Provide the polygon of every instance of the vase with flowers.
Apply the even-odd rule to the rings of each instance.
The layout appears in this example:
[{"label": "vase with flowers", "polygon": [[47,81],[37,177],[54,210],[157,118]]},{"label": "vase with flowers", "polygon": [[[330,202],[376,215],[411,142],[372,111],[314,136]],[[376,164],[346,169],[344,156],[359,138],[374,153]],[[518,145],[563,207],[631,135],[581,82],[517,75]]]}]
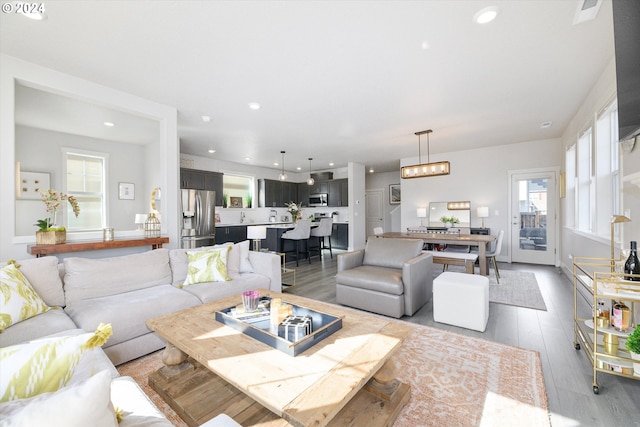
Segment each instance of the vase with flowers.
[{"label": "vase with flowers", "polygon": [[74,196],[70,196],[52,189],[40,192],[42,200],[46,207],[46,210],[50,217],[38,220],[35,225],[40,229],[36,233],[36,244],[57,244],[66,242],[66,227],[57,225],[57,211],[60,207],[63,201],[67,201],[71,206],[74,214],[77,218],[81,210]]},{"label": "vase with flowers", "polygon": [[302,205],[301,201],[300,203],[289,202],[287,206],[287,212],[291,213],[292,223],[294,223],[295,224],[298,220],[302,218]]}]

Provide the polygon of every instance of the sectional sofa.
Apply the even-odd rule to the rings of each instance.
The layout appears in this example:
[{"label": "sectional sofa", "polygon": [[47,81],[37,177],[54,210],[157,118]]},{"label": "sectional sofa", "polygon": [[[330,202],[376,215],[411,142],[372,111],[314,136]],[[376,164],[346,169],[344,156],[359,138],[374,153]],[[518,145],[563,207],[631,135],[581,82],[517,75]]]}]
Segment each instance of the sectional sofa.
[{"label": "sectional sofa", "polygon": [[[75,335],[96,330],[101,323],[111,324],[111,335],[93,359],[100,360],[100,354],[106,355],[99,364],[111,373],[113,401],[119,401],[125,405],[143,400],[147,396],[130,397],[136,393],[131,379],[118,377],[116,366],[163,348],[166,344],[147,328],[145,320],[249,290],[264,288],[276,291],[281,291],[281,258],[274,254],[249,251],[249,241],[235,244],[227,244],[199,250],[221,250],[226,253],[226,276],[222,280],[184,284],[193,281],[193,268],[185,249],[160,249],[126,256],[98,259],[75,257],[66,258],[61,264],[54,256],[17,261],[18,269],[50,309],[6,328],[0,334],[0,347],[7,348],[51,336]],[[120,423],[121,427],[128,425],[166,425],[157,419],[158,411],[150,404],[155,413],[154,417],[130,416],[129,423]],[[223,417],[211,425],[234,425],[233,421]],[[3,407],[0,403],[0,415]]]}]

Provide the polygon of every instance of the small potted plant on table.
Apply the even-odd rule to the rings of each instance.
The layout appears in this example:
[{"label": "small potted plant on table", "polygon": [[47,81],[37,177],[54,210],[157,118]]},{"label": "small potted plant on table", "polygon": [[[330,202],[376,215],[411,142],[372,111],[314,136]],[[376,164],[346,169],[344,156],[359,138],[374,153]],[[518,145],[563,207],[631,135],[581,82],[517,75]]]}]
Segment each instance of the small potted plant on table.
[{"label": "small potted plant on table", "polygon": [[66,227],[57,225],[57,210],[60,206],[62,201],[68,201],[71,206],[76,217],[80,214],[80,209],[75,197],[50,189],[41,193],[42,200],[46,207],[46,211],[53,216],[39,220],[35,224],[39,229],[36,233],[36,244],[60,244],[66,242]]},{"label": "small potted plant on table", "polygon": [[631,357],[639,363],[634,363],[634,374],[640,377],[640,324],[638,324],[633,332],[626,338],[625,347],[630,351]]}]

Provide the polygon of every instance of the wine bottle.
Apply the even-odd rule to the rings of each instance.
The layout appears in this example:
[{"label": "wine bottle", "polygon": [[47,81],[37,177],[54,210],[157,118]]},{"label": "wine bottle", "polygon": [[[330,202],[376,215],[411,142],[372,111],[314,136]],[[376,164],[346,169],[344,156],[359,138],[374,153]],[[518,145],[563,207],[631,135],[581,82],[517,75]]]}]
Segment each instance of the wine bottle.
[{"label": "wine bottle", "polygon": [[[640,275],[640,262],[638,258],[637,251],[637,241],[630,241],[630,253],[624,267],[624,274],[631,274]],[[640,277],[627,276],[625,275],[626,280],[636,281],[640,281]]]}]

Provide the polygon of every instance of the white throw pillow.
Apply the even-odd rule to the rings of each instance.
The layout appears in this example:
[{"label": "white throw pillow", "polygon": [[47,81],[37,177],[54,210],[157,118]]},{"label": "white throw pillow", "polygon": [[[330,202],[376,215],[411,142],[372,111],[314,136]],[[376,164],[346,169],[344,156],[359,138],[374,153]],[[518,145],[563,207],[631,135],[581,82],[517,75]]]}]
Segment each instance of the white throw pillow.
[{"label": "white throw pillow", "polygon": [[0,348],[0,402],[4,402],[32,397],[47,392],[54,392],[68,384],[76,374],[76,368],[85,352],[95,347],[104,344],[112,332],[111,325],[101,324],[95,333],[84,333],[79,335],[45,338],[39,339],[26,343]]},{"label": "white throw pillow", "polygon": [[187,276],[183,284],[185,286],[198,283],[227,281],[232,280],[228,277],[227,270],[227,260],[229,251],[232,247],[228,246],[223,248],[206,250],[188,251],[187,256],[189,261],[188,266]]},{"label": "white throw pillow", "polygon": [[45,312],[50,309],[35,291],[29,282],[26,278],[15,265],[10,264],[0,269],[0,333],[10,326],[37,315]]},{"label": "white throw pillow", "polygon": [[234,246],[240,247],[240,266],[239,273],[253,273],[254,271],[253,267],[249,260],[249,253],[250,241],[246,240],[238,243]]},{"label": "white throw pillow", "polygon": [[111,376],[109,372],[105,370],[75,385],[63,388],[53,393],[45,393],[29,399],[23,399],[0,404],[0,412],[2,416],[0,426],[24,427],[43,426],[76,426],[113,427],[118,425],[110,394]]}]

